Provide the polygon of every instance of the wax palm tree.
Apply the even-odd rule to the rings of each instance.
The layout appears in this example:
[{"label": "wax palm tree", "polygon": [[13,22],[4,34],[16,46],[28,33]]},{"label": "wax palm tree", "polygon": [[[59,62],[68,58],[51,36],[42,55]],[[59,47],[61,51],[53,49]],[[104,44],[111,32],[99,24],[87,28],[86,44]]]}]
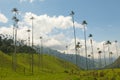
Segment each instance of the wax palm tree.
[{"label": "wax palm tree", "polygon": [[[13,8],[12,11],[15,15],[14,15],[13,19],[16,19],[16,17],[18,13],[18,9],[17,8]],[[14,40],[15,35],[14,32],[15,32],[14,29],[15,25],[14,23],[13,30],[13,42]]]},{"label": "wax palm tree", "polygon": [[117,57],[119,57],[118,52],[118,45],[117,47],[118,41],[116,39],[115,41],[116,53]]},{"label": "wax palm tree", "polygon": [[76,58],[77,64],[78,66],[78,62],[79,50],[82,46],[82,44],[81,46],[79,41],[76,46],[77,54]]},{"label": "wax palm tree", "polygon": [[80,63],[82,66],[82,62],[83,62],[81,57],[82,53],[81,51],[82,45],[81,46],[80,42],[76,43],[79,45],[78,48],[79,52],[78,50],[78,54],[80,55]]},{"label": "wax palm tree", "polygon": [[84,20],[82,23],[84,31],[84,36],[85,44],[85,48],[86,60],[86,65],[88,71],[88,67],[87,56],[87,51],[86,38],[86,28],[87,22]]},{"label": "wax palm tree", "polygon": [[113,52],[110,52],[109,55],[110,55],[109,58],[111,64],[113,62],[112,58]]},{"label": "wax palm tree", "polygon": [[74,42],[75,48],[76,60],[75,62],[77,67],[77,56],[76,43],[76,32],[74,22],[74,14],[75,14],[72,10],[70,14],[71,15],[73,24],[74,36],[75,44]]},{"label": "wax palm tree", "polygon": [[[64,46],[66,47],[66,57],[69,61],[68,50],[68,45]],[[69,62],[68,64],[66,60],[66,67],[69,68]]]},{"label": "wax palm tree", "polygon": [[102,66],[101,59],[101,55],[102,51],[98,51],[99,59],[99,68],[103,67]]},{"label": "wax palm tree", "polygon": [[64,46],[66,47],[66,53],[68,53],[68,45]]},{"label": "wax palm tree", "polygon": [[[28,34],[28,45],[30,48],[30,31],[32,30],[29,29],[27,30]],[[29,67],[31,70],[31,55],[29,55]],[[29,51],[28,52],[30,53],[30,50],[28,48]]]},{"label": "wax palm tree", "polygon": [[105,47],[105,43],[103,43],[103,48],[104,58],[104,62],[105,62],[104,66],[106,66],[106,58]]},{"label": "wax palm tree", "polygon": [[[17,19],[16,15],[18,14],[18,9],[17,8],[14,8],[12,10],[13,13],[15,14],[14,17],[12,18],[14,22],[14,27],[13,27],[13,44],[14,44],[15,48],[14,48],[14,52],[12,56],[12,66],[13,66],[13,70],[16,71],[16,64],[17,64],[17,59],[16,58],[17,27],[18,27],[18,21],[19,21],[19,19]],[[14,32],[16,32],[14,33]],[[15,30],[15,31],[14,31]]]},{"label": "wax palm tree", "polygon": [[91,65],[90,61],[91,55],[89,53],[88,58],[89,58],[88,63],[89,64],[88,68],[89,70],[91,66],[90,63]]},{"label": "wax palm tree", "polygon": [[29,29],[27,30],[28,34],[28,46],[30,46],[30,31],[32,30]]},{"label": "wax palm tree", "polygon": [[[30,18],[32,22],[32,49],[34,47],[34,43],[33,38],[34,38],[33,33],[34,30],[33,21],[35,18],[33,16]],[[31,64],[31,69],[33,75],[34,72],[34,53],[32,53],[32,57]]]},{"label": "wax palm tree", "polygon": [[[40,61],[39,61],[42,67],[43,70],[43,45],[42,41],[43,37],[41,36],[40,36],[40,44],[41,44],[40,48],[40,52],[39,56],[40,60],[39,58]],[[41,54],[41,55],[40,56],[40,54]]]},{"label": "wax palm tree", "polygon": [[[119,41],[115,40],[115,44],[116,52],[116,60],[118,56],[119,59],[118,48],[118,42]],[[118,63],[119,64],[118,60],[117,61],[117,65]],[[120,65],[118,65],[118,66],[119,66]]]},{"label": "wax palm tree", "polygon": [[[111,42],[108,40],[106,43],[106,44],[108,47],[108,53],[110,53],[110,49]],[[110,54],[109,55],[109,64],[110,62]]]},{"label": "wax palm tree", "polygon": [[94,68],[94,58],[93,45],[93,40],[92,39],[93,35],[91,34],[90,33],[88,37],[90,38],[91,49],[92,53],[91,51],[93,63],[93,70]]},{"label": "wax palm tree", "polygon": [[16,18],[15,21],[16,25],[15,34],[15,50],[14,54],[15,58],[15,71],[16,71],[17,59],[16,52],[17,54],[17,32],[18,24],[17,26],[19,19]]}]

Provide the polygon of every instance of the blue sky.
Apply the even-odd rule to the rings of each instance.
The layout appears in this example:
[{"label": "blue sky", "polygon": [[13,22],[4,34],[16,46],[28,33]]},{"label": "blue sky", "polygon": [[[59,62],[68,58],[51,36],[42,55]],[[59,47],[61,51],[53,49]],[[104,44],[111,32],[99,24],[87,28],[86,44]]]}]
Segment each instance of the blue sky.
[{"label": "blue sky", "polygon": [[[70,15],[69,15],[72,9],[75,13],[74,18],[76,23],[79,24],[81,24],[83,20],[86,20],[88,24],[87,27],[87,37],[90,33],[93,34],[94,40],[99,43],[100,43],[103,41],[109,40],[112,41],[116,40],[120,41],[119,32],[120,34],[120,8],[120,0],[0,0],[0,13],[4,15],[8,20],[6,23],[0,22],[0,29],[2,26],[9,27],[13,24],[11,19],[13,15],[11,11],[13,7],[14,8],[17,8],[20,12],[20,13],[19,17],[21,22],[28,23],[30,26],[30,23],[26,18],[25,16],[33,15],[37,17],[38,17],[38,19],[39,25],[37,24],[37,20],[34,25],[38,27],[39,26],[41,27],[41,31],[37,31],[36,29],[36,34],[37,36],[41,34],[45,36],[48,37],[53,38],[55,39],[47,39],[58,45],[62,48],[63,46],[61,43],[65,45],[71,43],[72,41],[68,43],[65,43],[65,41],[70,41],[70,39],[73,39],[73,33],[72,26],[70,26],[71,22]],[[76,30],[77,38],[83,40],[83,32],[81,28],[77,27],[76,26]],[[57,22],[59,23],[52,23],[48,21],[51,20],[52,20]],[[55,45],[54,45],[49,42],[47,42],[51,45],[55,47],[57,46]],[[63,22],[64,24],[65,25],[61,25]],[[62,22],[60,25],[59,21],[60,22]],[[48,25],[52,25],[51,27]],[[44,26],[43,28],[40,26]],[[45,24],[45,25],[43,24],[44,22]],[[58,27],[56,27],[57,24]],[[44,27],[48,26],[50,27]],[[66,40],[63,39],[67,38],[66,39]],[[43,33],[46,32],[48,33]],[[63,20],[65,19],[65,21]],[[42,23],[41,21],[42,19]],[[26,29],[25,27],[24,29]],[[39,32],[40,34],[38,34]],[[69,23],[66,23],[67,22]],[[41,25],[40,24],[41,22]],[[64,28],[65,27],[67,28]]]},{"label": "blue sky", "polygon": [[[65,16],[69,16],[71,10],[73,10],[75,12],[75,16],[74,17],[76,22],[80,23],[84,20],[85,20],[89,23],[88,24],[87,34],[92,33],[94,36],[95,40],[99,41],[108,40],[115,40],[115,39],[120,41],[119,35],[119,31],[120,27],[119,28],[120,22],[119,24],[120,19],[120,15],[119,17],[120,11],[119,9],[120,5],[119,6],[120,2],[119,0],[47,0],[41,1],[37,0],[33,0],[33,2],[29,2],[29,0],[23,0],[23,2],[21,2],[18,0],[9,0],[11,1],[5,0],[0,0],[0,12],[4,14],[9,20],[9,22],[13,14],[10,12],[12,8],[16,7],[17,8],[23,13],[27,12],[31,12],[36,14],[37,15],[48,14],[46,15],[53,16],[57,16],[61,15]],[[82,32],[78,30],[77,31],[78,37],[82,38]],[[0,25],[7,25],[5,24],[4,24],[0,23]],[[11,23],[8,22],[10,26]]]}]

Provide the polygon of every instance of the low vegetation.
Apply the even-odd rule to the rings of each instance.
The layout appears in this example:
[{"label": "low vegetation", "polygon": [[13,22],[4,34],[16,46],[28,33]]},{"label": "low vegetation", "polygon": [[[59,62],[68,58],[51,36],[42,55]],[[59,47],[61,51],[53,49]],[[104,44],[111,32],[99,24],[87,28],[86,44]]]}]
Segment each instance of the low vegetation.
[{"label": "low vegetation", "polygon": [[97,70],[89,70],[87,71],[78,69],[75,65],[65,61],[59,59],[53,56],[48,55],[44,54],[43,56],[43,60],[42,60],[43,62],[38,65],[38,54],[34,54],[34,73],[32,76],[30,69],[30,65],[29,54],[22,53],[18,53],[17,56],[17,67],[16,71],[13,71],[12,68],[12,60],[11,55],[4,54],[3,52],[0,52],[0,80],[14,80],[12,79],[17,80],[120,80],[120,69],[113,69]]}]

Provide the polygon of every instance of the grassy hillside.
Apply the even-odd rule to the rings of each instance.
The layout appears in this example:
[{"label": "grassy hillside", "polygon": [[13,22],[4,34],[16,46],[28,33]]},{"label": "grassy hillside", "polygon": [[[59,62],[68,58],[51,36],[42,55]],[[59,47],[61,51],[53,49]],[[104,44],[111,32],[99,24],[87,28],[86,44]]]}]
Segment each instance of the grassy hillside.
[{"label": "grassy hillside", "polygon": [[[76,66],[70,63],[59,59],[53,56],[52,56],[45,54],[44,53],[43,58],[42,63],[41,61],[39,66],[38,62],[39,64],[39,56],[38,54],[34,54],[34,75],[31,74],[30,61],[31,63],[30,59],[31,61],[30,56],[30,54],[17,53],[17,65],[16,72],[12,70],[12,56],[4,54],[5,53],[0,52],[0,80],[4,79],[7,80],[11,80],[9,79],[13,80],[11,79],[14,78],[14,80],[21,80],[22,77],[22,80],[39,80],[39,78],[41,78],[40,80],[47,80],[48,77],[48,80],[59,80],[59,79],[61,80],[63,77],[63,80],[67,78],[65,76],[69,75],[66,73],[71,72],[71,70],[75,71],[77,68]],[[56,77],[56,79],[53,78]],[[74,77],[73,75],[72,78]],[[18,78],[21,77],[20,79]]]},{"label": "grassy hillside", "polygon": [[[113,69],[97,70],[90,70],[86,71],[82,70],[78,70],[75,65],[72,64],[64,61],[52,56],[48,55],[43,55],[43,63],[45,64],[41,65],[38,65],[38,54],[34,54],[34,73],[32,76],[30,69],[30,57],[29,59],[30,55],[28,54],[23,53],[25,54],[17,54],[17,67],[16,72],[12,70],[12,60],[11,56],[5,54],[1,52],[0,53],[0,80],[120,80],[120,69]],[[41,67],[38,67],[39,66]]]}]

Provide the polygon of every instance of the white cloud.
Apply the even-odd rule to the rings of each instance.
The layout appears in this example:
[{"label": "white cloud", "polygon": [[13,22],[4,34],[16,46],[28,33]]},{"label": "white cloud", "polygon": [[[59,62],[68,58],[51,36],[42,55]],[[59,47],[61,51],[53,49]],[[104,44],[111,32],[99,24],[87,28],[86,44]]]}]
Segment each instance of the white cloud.
[{"label": "white cloud", "polygon": [[7,34],[12,35],[12,27],[8,27],[8,28],[3,26],[1,27],[0,28],[0,34]]},{"label": "white cloud", "polygon": [[[105,41],[99,42],[93,41],[93,45],[94,57],[96,59],[98,59],[98,51],[100,51],[96,49],[98,48],[102,51],[101,56],[101,58],[104,58],[103,45],[104,42],[105,44]],[[69,45],[68,47],[69,49],[68,48],[68,53],[71,54],[75,53],[75,50],[74,47],[75,49],[74,44],[74,39],[70,39],[72,40],[68,43],[71,43],[67,45]],[[85,56],[85,51],[84,40],[82,39],[77,39],[77,43],[79,40],[81,46],[82,45],[81,49],[80,47],[80,51],[79,55],[84,56]],[[116,51],[115,43],[113,41],[112,44],[110,46],[110,52],[113,52],[113,55],[112,55],[114,58],[118,57]],[[87,54],[89,55],[90,54],[91,56],[91,45],[89,39],[85,42],[87,42]],[[106,58],[109,58],[108,47],[106,44],[104,50],[105,48],[105,54]],[[118,53],[120,51],[119,47],[119,43],[118,46]],[[64,49],[65,51],[65,48]]]},{"label": "white cloud", "polygon": [[35,0],[20,0],[20,2],[30,1],[29,2],[31,3]]},{"label": "white cloud", "polygon": [[0,13],[0,22],[6,23],[8,20],[6,16],[4,14]]},{"label": "white cloud", "polygon": [[[72,27],[72,22],[71,17],[67,16],[66,17],[64,16],[55,16],[51,17],[45,14],[46,15],[41,15],[39,16],[32,13],[26,13],[22,22],[19,22],[18,35],[18,39],[22,39],[27,40],[28,36],[28,33],[26,31],[28,28],[31,29],[31,24],[32,24],[31,22],[33,21],[30,20],[31,16],[35,17],[34,21],[33,19],[34,33],[34,44],[40,44],[40,36],[44,37],[43,38],[43,45],[51,48],[56,49],[59,51],[64,52],[66,49],[65,45],[69,45],[69,47],[68,52],[71,53],[75,53],[74,46],[74,39],[70,38],[67,37],[64,33],[60,32],[60,33],[49,36],[48,34],[50,34],[54,28],[62,29],[66,30],[67,28]],[[100,48],[100,50],[103,50],[103,42],[104,42],[106,41],[100,42],[93,41],[94,53],[96,59],[98,57],[98,53],[97,48]],[[11,27],[0,27],[0,33],[12,35],[13,27],[12,29],[12,25]],[[82,54],[80,55],[85,56],[84,41],[83,39],[78,39],[77,37],[77,43],[79,40],[82,46],[81,50]],[[113,51],[114,55],[112,56],[116,56],[115,46],[114,42],[110,47],[110,50]],[[91,54],[90,42],[88,38],[87,42],[88,54]],[[75,26],[79,28],[82,28],[81,24],[80,24],[76,22],[75,21]],[[105,49],[106,53],[107,58],[110,55],[107,52],[107,45]],[[102,53],[102,57],[104,56]]]},{"label": "white cloud", "polygon": [[[53,49],[65,50],[66,42],[67,38],[66,37],[62,32],[59,34],[54,34],[54,37],[52,34],[51,38],[49,35],[49,38],[47,34],[50,34],[53,30],[54,28],[61,29],[66,30],[64,29],[71,28],[73,26],[72,19],[70,16],[66,16],[66,17],[61,15],[59,16],[51,16],[53,17],[46,15],[48,14],[40,15],[39,16],[34,14],[30,12],[29,12],[25,14],[24,18],[24,22],[29,26],[33,25],[32,24],[32,20],[29,19],[33,16],[34,18],[33,23],[34,31],[34,35],[36,40],[40,37],[41,33],[42,35],[43,33],[46,38],[47,39],[45,43],[44,41],[44,45],[50,47],[55,48]],[[80,28],[82,28],[82,25],[76,22],[75,23],[75,27]],[[37,45],[37,41],[35,41],[36,43]]]},{"label": "white cloud", "polygon": [[50,37],[48,38],[50,39],[45,40],[44,43],[45,46],[50,47],[53,49],[56,49],[60,51],[64,51],[65,50],[66,42],[67,44],[66,39],[67,39],[64,34],[61,33]]},{"label": "white cloud", "polygon": [[[27,31],[28,27],[25,26],[25,27],[18,28],[17,31],[17,38],[18,40],[21,39],[25,39],[23,40],[27,39]],[[0,26],[0,34],[7,34],[13,36],[13,26],[7,27],[2,26],[1,28]]]},{"label": "white cloud", "polygon": [[[68,45],[68,53],[71,54],[75,53],[74,46],[74,39],[71,39],[67,40],[68,38],[62,33],[52,36],[49,36],[45,34],[41,34],[43,38],[43,45],[49,47],[53,49],[55,49],[62,52],[66,51],[66,47],[64,46]],[[30,27],[26,26],[22,27],[23,26],[19,26],[18,30],[18,34],[16,35],[18,35],[17,40],[24,39],[22,40],[27,40],[28,36],[28,33],[25,31]],[[93,41],[93,46],[94,54],[95,58],[98,58],[98,52],[97,48],[100,48],[101,51],[103,51],[103,43],[106,41],[99,42]],[[0,35],[1,33],[3,34],[7,34],[12,35],[13,28],[12,26],[10,27],[6,27],[2,26],[4,27],[0,27]],[[83,39],[78,39],[76,40],[81,42],[80,43],[82,46],[80,53],[81,56],[85,56],[84,41]],[[119,57],[115,55],[118,55],[116,54],[115,43],[113,42],[110,46],[110,52],[111,50],[114,54],[112,55],[115,57]],[[40,46],[40,38],[39,40],[40,35],[34,36],[35,40],[34,38],[34,44],[39,44]],[[91,54],[91,47],[89,39],[87,41],[87,50],[88,54]],[[109,57],[108,48],[106,44],[105,49],[105,54],[107,58]],[[102,54],[102,58],[104,58],[104,54],[102,52],[101,56]],[[119,45],[118,47],[118,51],[120,51],[119,49]]]},{"label": "white cloud", "polygon": [[[72,27],[72,21],[70,16],[64,17],[65,16],[60,16],[56,17],[56,16],[51,17],[45,14],[43,15],[38,16],[34,14],[29,12],[30,13],[26,13],[24,17],[24,21],[29,25],[31,25],[32,23],[30,19],[32,15],[35,19],[33,21],[33,26],[34,24],[35,30],[36,32],[47,33],[51,32],[53,30],[51,29],[57,28],[62,29],[66,29],[70,27]],[[82,25],[76,22],[75,23],[75,27],[83,28],[82,27]]]},{"label": "white cloud", "polygon": [[[18,0],[21,2],[29,1],[31,3],[37,0]],[[42,2],[45,0],[38,0]]]}]

